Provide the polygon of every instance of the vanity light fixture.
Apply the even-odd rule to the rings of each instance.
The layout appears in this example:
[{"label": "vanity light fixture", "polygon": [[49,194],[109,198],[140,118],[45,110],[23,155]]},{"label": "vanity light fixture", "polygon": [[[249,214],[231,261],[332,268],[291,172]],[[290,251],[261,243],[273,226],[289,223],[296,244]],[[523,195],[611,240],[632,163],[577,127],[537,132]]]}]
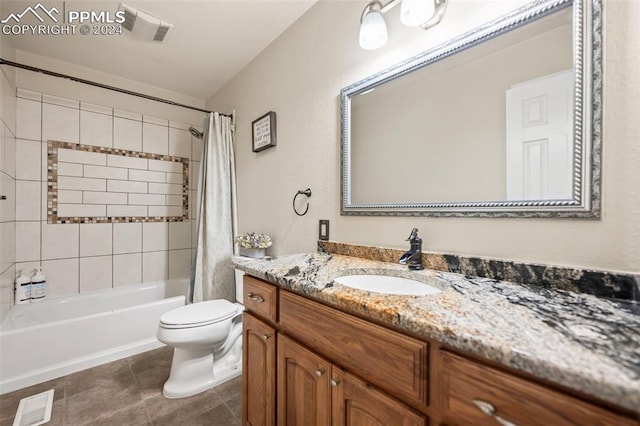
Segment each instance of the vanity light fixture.
[{"label": "vanity light fixture", "polygon": [[359,36],[359,42],[361,47],[366,50],[374,50],[384,45],[388,39],[386,24],[382,15],[401,2],[401,8],[400,17],[403,24],[409,26],[419,26],[425,30],[436,25],[441,21],[445,11],[448,0],[391,0],[385,4],[378,0],[372,0],[365,7],[361,16],[361,21]]}]

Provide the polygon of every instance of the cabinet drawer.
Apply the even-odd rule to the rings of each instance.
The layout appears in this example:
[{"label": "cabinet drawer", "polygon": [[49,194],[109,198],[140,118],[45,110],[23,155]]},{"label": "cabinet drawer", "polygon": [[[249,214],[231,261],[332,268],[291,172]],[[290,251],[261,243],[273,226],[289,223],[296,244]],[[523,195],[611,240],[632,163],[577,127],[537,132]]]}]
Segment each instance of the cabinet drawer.
[{"label": "cabinet drawer", "polygon": [[264,319],[273,323],[277,322],[278,287],[247,275],[243,277],[243,302],[245,309]]},{"label": "cabinet drawer", "polygon": [[410,399],[413,403],[422,404],[427,403],[427,362],[428,344],[376,325],[285,291],[280,292],[280,329],[319,353],[389,393]]},{"label": "cabinet drawer", "polygon": [[442,352],[443,370],[442,380],[444,417],[447,424],[458,425],[499,424],[498,418],[515,425],[637,425],[634,421],[541,385],[446,352]]}]

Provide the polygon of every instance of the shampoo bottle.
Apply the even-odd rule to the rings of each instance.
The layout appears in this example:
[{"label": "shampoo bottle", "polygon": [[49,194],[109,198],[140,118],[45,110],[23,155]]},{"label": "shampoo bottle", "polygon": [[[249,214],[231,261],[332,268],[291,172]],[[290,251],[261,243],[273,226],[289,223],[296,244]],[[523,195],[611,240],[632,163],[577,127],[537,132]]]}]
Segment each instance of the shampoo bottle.
[{"label": "shampoo bottle", "polygon": [[46,293],[46,278],[42,271],[42,267],[38,267],[36,273],[32,276],[31,281],[31,302],[38,302],[44,300]]},{"label": "shampoo bottle", "polygon": [[15,305],[29,303],[31,298],[31,279],[21,270],[18,277],[16,278],[14,291],[15,295]]}]

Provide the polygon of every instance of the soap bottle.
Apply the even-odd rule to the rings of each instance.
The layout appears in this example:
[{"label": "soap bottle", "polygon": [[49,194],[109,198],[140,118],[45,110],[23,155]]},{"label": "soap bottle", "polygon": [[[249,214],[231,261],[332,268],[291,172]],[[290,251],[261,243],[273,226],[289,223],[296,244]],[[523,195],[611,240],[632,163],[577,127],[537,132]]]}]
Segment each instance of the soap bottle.
[{"label": "soap bottle", "polygon": [[32,276],[31,281],[31,301],[36,302],[43,301],[46,295],[46,278],[42,271],[42,267],[38,267],[36,273]]},{"label": "soap bottle", "polygon": [[14,293],[15,295],[15,305],[21,304],[30,303],[32,288],[31,279],[21,270],[18,276],[15,281]]}]

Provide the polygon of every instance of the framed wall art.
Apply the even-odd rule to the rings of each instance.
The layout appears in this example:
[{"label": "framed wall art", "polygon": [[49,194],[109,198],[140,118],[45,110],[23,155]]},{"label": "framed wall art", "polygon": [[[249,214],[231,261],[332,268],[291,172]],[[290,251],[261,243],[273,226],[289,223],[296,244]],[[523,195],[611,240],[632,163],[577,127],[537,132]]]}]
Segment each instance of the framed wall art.
[{"label": "framed wall art", "polygon": [[259,152],[271,147],[276,146],[276,112],[270,111],[252,122],[252,152]]}]

